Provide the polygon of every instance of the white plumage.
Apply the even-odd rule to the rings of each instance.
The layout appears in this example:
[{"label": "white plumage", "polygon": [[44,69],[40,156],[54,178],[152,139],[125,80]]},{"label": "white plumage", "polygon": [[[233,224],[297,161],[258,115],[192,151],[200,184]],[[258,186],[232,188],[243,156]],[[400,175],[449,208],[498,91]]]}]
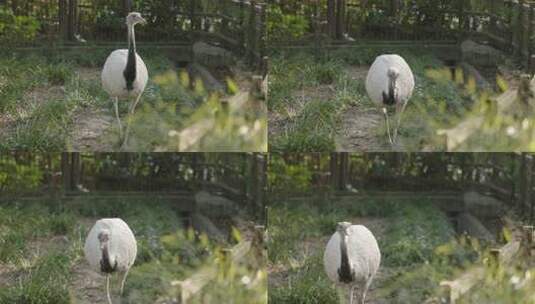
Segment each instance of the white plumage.
[{"label": "white plumage", "polygon": [[103,88],[110,96],[120,98],[137,97],[144,92],[148,79],[148,72],[145,64],[140,56],[136,52],[136,66],[137,74],[133,86],[133,90],[129,91],[127,89],[126,79],[123,74],[127,64],[128,54],[128,49],[119,49],[114,51],[107,57],[101,76]]},{"label": "white plumage", "polygon": [[[119,127],[120,136],[122,137],[122,126],[118,111],[118,102],[119,98],[127,98],[134,97],[135,99],[130,106],[129,115],[133,114],[148,81],[148,73],[147,68],[141,57],[137,54],[136,47],[134,26],[139,23],[144,24],[147,22],[136,12],[132,12],[127,16],[126,21],[128,32],[128,49],[121,49],[113,51],[106,60],[101,75],[102,85],[104,89],[114,100],[115,112]],[[122,144],[125,145],[127,141],[128,127]]]},{"label": "white plumage", "polygon": [[120,293],[123,293],[125,281],[129,270],[134,263],[137,253],[137,244],[133,233],[127,224],[121,218],[110,218],[106,219],[101,219],[97,221],[90,231],[85,242],[84,251],[86,259],[92,268],[97,272],[106,273],[108,303],[112,303],[109,290],[109,278],[112,273],[116,272],[123,273],[123,280],[122,278]]},{"label": "white plumage", "polygon": [[[387,132],[391,143],[395,143],[399,126],[401,121],[402,114],[413,92],[415,84],[414,76],[411,69],[405,60],[399,55],[391,54],[393,55],[382,55],[376,58],[369,71],[366,80],[366,89],[370,98],[378,107],[382,108],[385,117],[387,128]],[[390,135],[390,128],[386,108],[389,106],[396,106],[397,124],[394,130],[394,140]]]},{"label": "white plumage", "polygon": [[[337,224],[337,230],[331,237],[327,244],[324,254],[324,265],[326,273],[330,280],[339,286],[344,287],[349,289],[350,304],[353,304],[353,297],[354,291],[356,288],[360,303],[364,304],[367,291],[380,265],[381,256],[377,242],[374,236],[365,226],[359,225],[353,225],[347,222],[342,222]],[[348,258],[344,262],[344,255]]]}]

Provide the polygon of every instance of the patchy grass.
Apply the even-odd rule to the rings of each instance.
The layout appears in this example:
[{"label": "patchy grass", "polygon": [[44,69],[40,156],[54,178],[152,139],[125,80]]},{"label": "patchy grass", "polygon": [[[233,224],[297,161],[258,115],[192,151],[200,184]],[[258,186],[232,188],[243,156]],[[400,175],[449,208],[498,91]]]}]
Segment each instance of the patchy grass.
[{"label": "patchy grass", "polygon": [[[96,49],[84,53],[64,51],[50,52],[42,54],[22,54],[6,52],[0,59],[0,150],[13,150],[17,149],[51,151],[60,151],[79,149],[114,151],[120,149],[119,133],[111,101],[100,85],[100,70],[110,50]],[[177,138],[182,130],[198,128],[197,123],[207,120],[215,120],[215,126],[191,149],[200,150],[264,151],[268,148],[265,136],[267,128],[266,111],[252,111],[248,107],[230,113],[221,106],[219,100],[231,96],[217,94],[205,87],[201,79],[190,79],[188,74],[168,58],[152,50],[141,50],[142,55],[149,71],[150,79],[135,114],[129,118],[127,114],[131,101],[120,101],[120,114],[124,126],[128,120],[132,125],[128,150],[143,151],[177,151],[180,142],[190,138]],[[105,127],[93,125],[84,121],[96,118],[91,115],[102,115],[108,123]],[[247,91],[249,84],[244,80],[240,88]],[[229,86],[236,87],[236,78],[228,81]],[[250,99],[249,103],[261,102]],[[238,78],[243,75],[232,75]]]},{"label": "patchy grass", "polygon": [[438,292],[438,283],[442,280],[450,278],[458,270],[470,265],[478,256],[472,249],[456,241],[453,229],[444,214],[427,201],[413,202],[396,202],[379,200],[350,202],[344,201],[328,201],[311,199],[306,203],[277,203],[269,209],[269,229],[271,238],[268,245],[270,266],[270,284],[275,287],[270,289],[270,301],[283,304],[304,303],[334,303],[339,302],[337,291],[324,273],[322,256],[325,244],[334,231],[337,222],[350,221],[367,225],[374,233],[378,240],[382,255],[381,269],[372,287],[371,299],[396,303],[420,303]]},{"label": "patchy grass", "polygon": [[[443,143],[434,135],[438,127],[450,126],[459,121],[470,100],[452,81],[437,81],[426,74],[429,69],[439,69],[443,67],[440,61],[430,54],[402,49],[398,50],[387,49],[342,49],[324,54],[318,58],[307,53],[289,54],[275,54],[271,70],[269,107],[270,113],[270,151],[326,151],[363,149],[347,145],[354,139],[345,139],[347,132],[357,134],[363,130],[363,126],[356,126],[351,130],[351,125],[344,124],[344,114],[352,110],[359,115],[366,115],[364,109],[376,110],[368,96],[365,87],[366,74],[355,69],[361,67],[366,70],[377,56],[384,53],[398,53],[406,59],[413,70],[416,78],[416,89],[404,116],[400,133],[403,143],[404,149],[413,150],[427,149],[443,150]],[[381,127],[366,136],[371,137],[380,142],[384,141],[384,127]],[[382,116],[379,115],[377,124],[383,126]],[[339,143],[338,137],[344,138],[343,143]],[[342,131],[342,126],[350,129]],[[374,149],[372,142],[369,149]]]},{"label": "patchy grass", "polygon": [[[234,245],[241,236],[237,231],[234,238],[222,243],[210,240],[206,235],[183,229],[177,211],[169,202],[130,198],[96,199],[87,197],[68,202],[53,201],[16,202],[0,205],[0,282],[4,285],[0,292],[0,303],[89,303],[105,301],[105,278],[89,268],[83,256],[85,237],[96,219],[104,217],[120,217],[126,221],[135,234],[138,245],[138,254],[136,262],[130,272],[121,301],[125,303],[153,303],[157,300],[177,298],[178,290],[171,282],[185,279],[203,267],[215,267],[222,279],[211,282],[211,287],[200,292],[201,299],[208,297],[234,300],[245,303],[266,303],[267,286],[263,260],[255,257],[257,249],[253,249],[240,263],[230,263],[222,258],[224,249]],[[111,286],[117,286],[118,281],[115,277]],[[244,277],[251,279],[245,282]]]}]

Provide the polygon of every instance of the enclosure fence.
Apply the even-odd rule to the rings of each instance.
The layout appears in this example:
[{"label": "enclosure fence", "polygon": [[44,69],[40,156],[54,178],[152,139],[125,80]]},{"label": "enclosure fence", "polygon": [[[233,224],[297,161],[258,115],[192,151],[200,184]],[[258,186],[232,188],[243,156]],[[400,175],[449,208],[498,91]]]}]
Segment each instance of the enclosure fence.
[{"label": "enclosure fence", "polygon": [[[308,0],[302,1],[276,0],[270,11],[270,16],[275,19],[280,15],[295,15],[294,24],[302,24],[306,29],[303,35],[284,33],[284,29],[275,25],[270,26],[270,47],[315,43],[320,45],[326,41],[336,45],[347,44],[372,44],[376,42],[387,41],[391,43],[398,41],[425,43],[431,45],[435,43],[457,44],[467,38],[494,46],[517,59],[527,68],[534,69],[535,39],[535,1],[521,0],[477,0],[473,1],[457,0],[404,1],[394,0]],[[294,27],[288,26],[287,31],[299,31]]]},{"label": "enclosure fence", "polygon": [[[301,167],[301,176],[308,175],[311,188],[304,188],[305,193],[301,193],[292,188],[271,187],[269,192],[278,197],[300,197],[311,193],[335,195],[358,194],[377,191],[382,192],[405,192],[416,193],[461,192],[473,190],[492,194],[527,218],[531,222],[535,221],[535,162],[533,154],[525,153],[414,153],[410,154],[388,153],[337,153],[325,154],[318,153],[314,154],[284,154],[279,157],[297,173],[296,167]],[[272,156],[270,171],[277,170]]]},{"label": "enclosure fence", "polygon": [[264,207],[266,180],[266,160],[264,154],[230,153],[215,154],[207,153],[163,153],[159,154],[127,153],[97,153],[93,154],[75,153],[34,154],[21,152],[14,152],[0,155],[0,198],[48,196],[57,197],[66,196],[128,194],[159,195],[190,195],[201,190],[219,193],[251,208],[261,215]]},{"label": "enclosure fence", "polygon": [[[18,35],[3,43],[4,47],[19,47],[96,44],[100,45],[115,44],[126,40],[126,31],[125,18],[129,11],[139,11],[147,21],[148,25],[136,27],[136,38],[141,45],[189,45],[199,40],[220,43],[258,63],[264,55],[266,30],[266,3],[255,0],[227,0],[209,1],[187,0],[153,1],[138,1],[126,0],[102,1],[76,0],[43,1],[31,0],[23,1],[15,0],[0,1],[0,13],[5,14],[8,10],[16,16],[23,16],[24,18],[13,19],[21,22],[19,31],[25,30],[25,35]],[[29,24],[35,24],[35,33]]]}]

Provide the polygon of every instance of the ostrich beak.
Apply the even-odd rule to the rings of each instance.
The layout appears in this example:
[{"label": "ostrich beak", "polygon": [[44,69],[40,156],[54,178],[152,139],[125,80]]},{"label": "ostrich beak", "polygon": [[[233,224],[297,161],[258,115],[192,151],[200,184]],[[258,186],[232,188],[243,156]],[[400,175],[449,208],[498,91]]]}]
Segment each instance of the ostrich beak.
[{"label": "ostrich beak", "polygon": [[141,19],[140,23],[143,25],[146,25],[147,23],[146,19],[142,18]]}]

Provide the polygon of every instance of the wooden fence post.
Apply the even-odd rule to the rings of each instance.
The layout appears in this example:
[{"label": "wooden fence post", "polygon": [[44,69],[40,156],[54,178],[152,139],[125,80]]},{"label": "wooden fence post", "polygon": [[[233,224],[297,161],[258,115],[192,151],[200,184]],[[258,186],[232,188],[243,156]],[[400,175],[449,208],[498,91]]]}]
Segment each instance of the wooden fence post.
[{"label": "wooden fence post", "polygon": [[330,179],[331,189],[335,191],[338,187],[339,182],[339,177],[338,168],[339,170],[338,161],[338,153],[331,153],[330,156]]},{"label": "wooden fence post", "polygon": [[506,11],[506,23],[508,28],[507,31],[507,37],[505,37],[505,42],[507,49],[508,47],[507,52],[510,53],[512,52],[513,42],[513,1],[515,0],[503,0],[504,8]]},{"label": "wooden fence post", "polygon": [[533,188],[533,171],[535,163],[533,159],[532,155],[528,155],[527,158],[527,186],[526,201],[525,203],[527,208],[529,208],[529,222],[533,224],[534,209],[533,194],[532,196]]},{"label": "wooden fence post", "polygon": [[133,5],[132,4],[132,0],[122,0],[122,5],[123,15],[126,17],[132,10]]},{"label": "wooden fence post", "polygon": [[67,18],[68,22],[67,33],[67,40],[74,40],[74,37],[77,26],[77,17],[78,1],[76,0],[69,0],[68,9],[68,14]]},{"label": "wooden fence post", "polygon": [[462,0],[457,2],[459,2],[459,13],[458,11],[459,17],[459,35],[458,39],[460,42],[464,38],[467,24],[467,19],[465,13],[465,1]]},{"label": "wooden fence post", "polygon": [[197,1],[195,0],[190,0],[190,15],[191,29],[194,30],[194,31],[198,29],[197,19],[196,14],[196,5]]},{"label": "wooden fence post", "polygon": [[219,0],[219,13],[225,17],[221,18],[221,32],[223,33],[227,33],[228,31],[228,21],[226,18],[226,0]]},{"label": "wooden fence post", "polygon": [[336,36],[335,34],[336,39],[343,39],[343,36],[345,32],[344,26],[345,28],[345,0],[337,0],[336,22]]},{"label": "wooden fence post", "polygon": [[338,189],[336,190],[345,190],[346,188],[348,176],[349,160],[349,154],[346,152],[340,154],[340,161],[339,165],[340,167],[339,171],[340,175],[339,178]]},{"label": "wooden fence post", "polygon": [[257,19],[256,8],[257,4],[256,0],[250,0],[249,5],[250,3],[250,10],[249,23],[248,27],[249,27],[248,50],[248,58],[250,64],[254,64],[256,60],[255,61],[256,53],[258,48],[257,41]]},{"label": "wooden fence post", "polygon": [[523,153],[520,156],[520,169],[519,176],[520,174],[519,196],[518,207],[520,211],[520,212],[524,213],[525,212],[524,205],[526,198],[527,187],[526,170],[527,163],[526,160],[526,155],[527,154]]},{"label": "wooden fence post", "polygon": [[258,163],[257,165],[258,169],[258,178],[256,192],[256,196],[257,212],[254,213],[259,215],[261,220],[265,218],[265,196],[267,180],[267,158],[266,154],[262,154],[258,153],[260,154],[256,154],[256,159]]},{"label": "wooden fence post", "polygon": [[264,67],[264,63],[265,57],[267,53],[266,47],[267,45],[267,11],[268,7],[266,2],[265,4],[265,2],[261,4],[260,20],[260,24],[259,29],[260,29],[259,50],[259,56],[258,60],[257,65],[260,70]]},{"label": "wooden fence post", "polygon": [[246,42],[246,38],[245,17],[245,5],[244,0],[239,0],[239,24],[240,32],[239,37],[240,41],[240,45],[242,49],[240,51],[242,56],[243,55],[245,54],[246,47],[245,49]]},{"label": "wooden fence post", "polygon": [[528,59],[527,57],[528,63],[527,61],[528,67],[528,72],[532,75],[532,77],[535,72],[535,5],[534,3],[530,3],[530,8],[529,6],[530,14],[530,19],[527,36],[528,50]]},{"label": "wooden fence post", "polygon": [[512,30],[512,51],[513,56],[518,58],[520,56],[521,48],[521,36],[522,38],[521,30],[522,32],[521,19],[522,13],[521,9],[523,0],[518,1],[514,0],[512,3],[512,20],[511,24]]},{"label": "wooden fence post", "polygon": [[529,67],[530,53],[530,40],[531,18],[531,5],[522,0],[521,5],[521,11],[522,13],[520,21],[521,33],[521,41],[520,56],[523,67],[527,69]]},{"label": "wooden fence post", "polygon": [[67,22],[67,0],[59,0],[58,5],[58,17],[60,32],[62,39],[66,40],[68,39]]},{"label": "wooden fence post", "polygon": [[336,22],[336,4],[338,0],[328,0],[327,7],[328,30],[330,38],[335,38],[336,36],[336,27],[337,29]]},{"label": "wooden fence post", "polygon": [[490,33],[493,35],[497,35],[497,1],[499,0],[490,0],[490,26],[489,24]]}]

